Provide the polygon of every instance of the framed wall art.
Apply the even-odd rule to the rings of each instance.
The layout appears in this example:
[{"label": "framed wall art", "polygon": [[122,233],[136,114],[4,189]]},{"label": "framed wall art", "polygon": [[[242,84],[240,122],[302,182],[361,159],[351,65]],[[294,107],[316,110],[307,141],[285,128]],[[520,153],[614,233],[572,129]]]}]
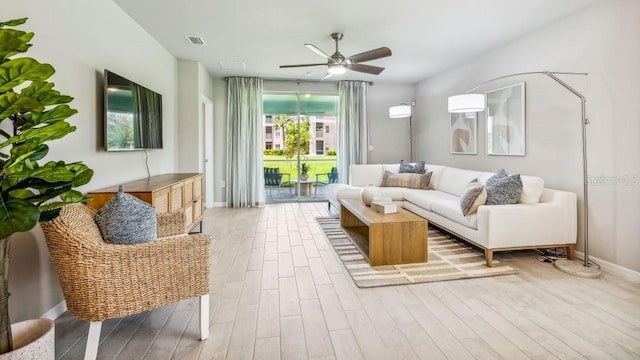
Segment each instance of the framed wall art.
[{"label": "framed wall art", "polygon": [[490,91],[485,94],[487,103],[485,112],[487,137],[486,142],[488,155],[500,155],[521,156],[525,156],[525,82],[515,84]]},{"label": "framed wall art", "polygon": [[477,154],[477,113],[473,112],[466,113],[451,113],[450,126],[450,150],[452,154]]}]

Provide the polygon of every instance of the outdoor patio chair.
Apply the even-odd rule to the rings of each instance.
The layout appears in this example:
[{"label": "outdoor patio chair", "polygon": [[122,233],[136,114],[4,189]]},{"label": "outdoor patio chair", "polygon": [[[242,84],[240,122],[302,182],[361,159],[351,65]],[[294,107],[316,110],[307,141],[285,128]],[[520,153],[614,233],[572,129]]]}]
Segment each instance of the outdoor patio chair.
[{"label": "outdoor patio chair", "polygon": [[[317,194],[318,187],[324,186],[338,182],[338,174],[337,169],[336,167],[332,167],[330,172],[328,173],[316,174],[316,179],[314,185],[315,189],[314,190],[314,198],[315,196],[316,198]],[[320,180],[321,177],[325,177],[326,175],[327,179],[323,181]]]},{"label": "outdoor patio chair", "polygon": [[[271,196],[271,192],[273,188],[277,188],[278,192],[277,199],[281,198],[280,197],[280,190],[282,185],[286,185],[290,183],[290,174],[286,173],[280,173],[280,168],[272,168],[264,167],[264,181],[265,189],[269,188],[269,196]],[[289,191],[291,195],[291,187],[289,187]],[[284,177],[287,180],[283,180]]]}]

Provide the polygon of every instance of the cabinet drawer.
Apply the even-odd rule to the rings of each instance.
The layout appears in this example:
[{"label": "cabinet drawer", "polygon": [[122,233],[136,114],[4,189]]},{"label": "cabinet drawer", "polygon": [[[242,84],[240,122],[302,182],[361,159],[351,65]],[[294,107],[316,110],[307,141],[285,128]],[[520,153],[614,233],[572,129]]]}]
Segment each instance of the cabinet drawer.
[{"label": "cabinet drawer", "polygon": [[156,213],[160,214],[169,212],[169,188],[165,188],[167,189],[162,189],[153,193],[152,203],[155,208]]},{"label": "cabinet drawer", "polygon": [[171,187],[170,202],[170,206],[171,212],[181,209],[184,207],[183,193],[184,187],[184,183],[180,183]]}]

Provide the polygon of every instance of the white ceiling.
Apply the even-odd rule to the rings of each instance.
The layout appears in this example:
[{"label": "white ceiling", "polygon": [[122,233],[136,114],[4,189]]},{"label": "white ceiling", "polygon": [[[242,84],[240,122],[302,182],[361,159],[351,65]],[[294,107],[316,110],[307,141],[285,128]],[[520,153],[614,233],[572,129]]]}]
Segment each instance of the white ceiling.
[{"label": "white ceiling", "polygon": [[[592,0],[330,0],[319,1],[299,0],[189,0],[185,1],[165,0],[113,0],[126,12],[176,57],[198,61],[214,76],[254,76],[279,79],[320,79],[326,72],[326,66],[288,69],[279,69],[281,64],[321,63],[326,61],[305,47],[304,43],[312,43],[329,54],[333,53],[334,45],[328,34],[341,31],[345,36],[340,43],[340,52],[347,56],[384,46],[390,47],[394,55],[366,63],[387,68],[379,76],[352,72],[335,76],[331,80],[351,79],[381,82],[414,83],[454,66],[463,63],[596,1]],[[223,69],[218,61],[243,62],[247,65],[245,70]],[[186,40],[185,35],[203,36],[207,46],[193,46]]]}]

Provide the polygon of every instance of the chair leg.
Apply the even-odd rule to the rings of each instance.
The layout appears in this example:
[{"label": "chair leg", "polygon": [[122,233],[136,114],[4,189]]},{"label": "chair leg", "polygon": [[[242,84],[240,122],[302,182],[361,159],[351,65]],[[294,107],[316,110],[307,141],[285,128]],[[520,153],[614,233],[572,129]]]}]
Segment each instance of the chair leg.
[{"label": "chair leg", "polygon": [[205,294],[200,296],[200,326],[201,340],[206,340],[209,336],[209,294]]},{"label": "chair leg", "polygon": [[87,342],[84,359],[87,360],[95,360],[97,357],[97,353],[99,344],[102,321],[99,322],[90,322],[90,325],[88,335]]}]

